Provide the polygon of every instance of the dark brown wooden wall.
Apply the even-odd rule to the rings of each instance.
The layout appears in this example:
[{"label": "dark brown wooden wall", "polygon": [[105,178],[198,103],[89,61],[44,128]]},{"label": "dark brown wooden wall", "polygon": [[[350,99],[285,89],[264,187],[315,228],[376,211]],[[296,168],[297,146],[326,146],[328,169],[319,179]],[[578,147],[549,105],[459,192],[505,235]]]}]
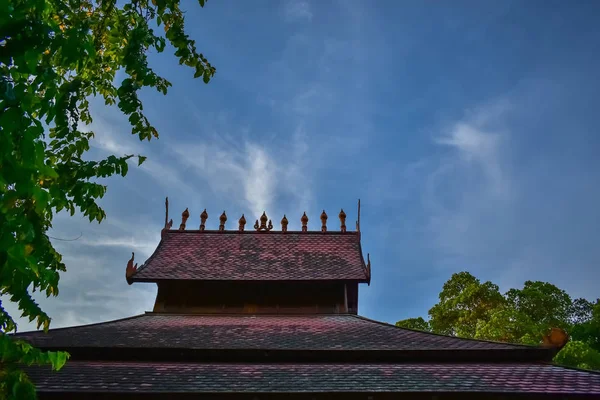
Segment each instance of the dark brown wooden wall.
[{"label": "dark brown wooden wall", "polygon": [[358,301],[358,284],[354,282],[345,283],[338,282],[243,282],[172,281],[158,283],[158,291],[154,312],[181,313],[349,313],[356,314]]}]

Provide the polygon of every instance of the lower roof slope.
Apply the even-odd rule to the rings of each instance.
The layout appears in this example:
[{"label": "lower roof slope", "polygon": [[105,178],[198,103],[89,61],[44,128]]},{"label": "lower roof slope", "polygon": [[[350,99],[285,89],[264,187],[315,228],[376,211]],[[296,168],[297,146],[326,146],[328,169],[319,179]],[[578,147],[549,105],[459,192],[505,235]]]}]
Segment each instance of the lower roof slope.
[{"label": "lower roof slope", "polygon": [[142,282],[166,280],[221,280],[266,281],[343,280],[369,282],[369,273],[363,259],[359,232],[288,232],[216,231],[165,231],[165,232],[159,245],[151,257],[134,273],[128,278],[128,282]]},{"label": "lower roof slope", "polygon": [[89,347],[124,348],[235,349],[285,350],[390,350],[394,351],[455,350],[518,350],[537,349],[535,347],[458,338],[405,329],[349,314],[336,315],[185,315],[147,313],[139,316],[103,323],[66,328],[52,329],[45,335],[42,331],[21,333],[16,336],[42,348],[66,348]]},{"label": "lower roof slope", "polygon": [[[58,373],[46,367],[29,367],[28,372],[40,393],[62,395],[68,393],[87,396],[105,393],[144,394],[269,393],[469,393],[553,394],[564,395],[579,394],[593,396],[600,395],[600,374],[558,367],[542,362],[549,350],[525,346],[456,338],[409,330],[351,315],[237,315],[181,315],[148,313],[140,316],[98,324],[50,330],[47,335],[42,332],[21,333],[16,336],[42,348],[67,349],[73,357]],[[204,349],[233,354],[232,358],[212,358]],[[398,358],[383,358],[387,354],[404,354]],[[306,359],[305,354],[317,352],[318,357]],[[502,353],[513,354],[509,359],[496,356]],[[336,357],[340,354],[359,354],[354,357]],[[276,357],[286,352],[292,357]],[[460,357],[473,352],[475,357]],[[528,352],[538,358],[525,357]],[[254,356],[243,358],[250,351]],[[416,357],[403,357],[414,353]]]},{"label": "lower roof slope", "polygon": [[406,392],[467,393],[556,394],[566,395],[577,394],[600,396],[600,374],[541,364],[439,363],[365,364],[318,364],[178,363],[100,362],[70,361],[60,372],[51,372],[49,368],[29,368],[28,372],[40,392],[81,393],[115,392],[124,393],[287,393],[350,393],[355,392],[399,393]]}]

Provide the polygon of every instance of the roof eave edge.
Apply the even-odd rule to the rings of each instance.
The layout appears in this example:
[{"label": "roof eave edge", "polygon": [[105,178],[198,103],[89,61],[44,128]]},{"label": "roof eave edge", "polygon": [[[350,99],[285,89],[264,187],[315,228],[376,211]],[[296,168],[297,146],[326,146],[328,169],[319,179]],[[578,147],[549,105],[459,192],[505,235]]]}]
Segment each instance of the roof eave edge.
[{"label": "roof eave edge", "polygon": [[368,286],[370,286],[371,276],[370,260],[369,264],[365,263],[365,262],[362,249],[361,238],[361,233],[359,230],[357,233],[357,237],[359,249],[363,270],[365,274],[365,278],[364,283],[367,283]]},{"label": "roof eave edge", "polygon": [[166,235],[161,235],[161,239],[158,244],[156,248],[148,259],[138,268],[136,270],[132,275],[126,276],[126,280],[129,285],[130,285],[135,282],[140,282],[140,280],[134,278],[141,271],[145,269],[157,253],[163,244]]}]

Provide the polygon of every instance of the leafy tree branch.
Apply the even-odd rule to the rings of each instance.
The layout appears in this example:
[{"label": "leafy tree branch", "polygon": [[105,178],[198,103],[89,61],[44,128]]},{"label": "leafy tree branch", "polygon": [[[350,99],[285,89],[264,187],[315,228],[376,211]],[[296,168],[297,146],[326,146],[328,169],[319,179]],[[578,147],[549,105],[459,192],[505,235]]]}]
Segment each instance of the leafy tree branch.
[{"label": "leafy tree branch", "polygon": [[419,317],[399,321],[395,324],[401,327],[461,337],[536,345],[541,345],[543,336],[552,328],[562,328],[568,332],[571,339],[556,356],[554,361],[564,365],[587,369],[600,369],[600,298],[594,303],[582,298],[573,300],[567,292],[549,283],[536,281],[526,281],[521,289],[510,289],[505,294],[500,293],[498,286],[490,282],[482,282],[467,271],[454,274],[444,285],[439,295],[439,302],[429,310],[429,321]]},{"label": "leafy tree branch", "polygon": [[[51,319],[34,300],[32,293],[39,291],[48,296],[57,296],[60,273],[67,271],[61,256],[54,248],[47,233],[56,212],[81,213],[93,221],[101,222],[107,215],[96,202],[105,195],[107,187],[97,182],[98,178],[127,174],[130,159],[136,157],[140,165],[146,158],[138,155],[111,156],[98,160],[83,159],[95,133],[81,129],[93,121],[89,104],[90,96],[102,96],[106,105],[115,105],[129,120],[132,134],[144,141],[159,137],[157,131],[144,113],[139,91],[147,86],[165,94],[172,84],[152,71],[147,58],[148,51],[164,52],[168,43],[179,63],[192,69],[194,77],[208,83],[217,71],[203,55],[197,51],[196,44],[185,32],[185,18],[179,0],[132,0],[124,2],[113,0],[0,0],[0,295],[17,304],[22,315],[45,330],[49,328]],[[17,330],[15,320],[0,303],[0,398],[34,398],[34,388],[20,366],[35,364],[50,364],[58,370],[69,356],[63,352],[43,352],[7,335]],[[117,72],[126,77],[117,82]]]}]

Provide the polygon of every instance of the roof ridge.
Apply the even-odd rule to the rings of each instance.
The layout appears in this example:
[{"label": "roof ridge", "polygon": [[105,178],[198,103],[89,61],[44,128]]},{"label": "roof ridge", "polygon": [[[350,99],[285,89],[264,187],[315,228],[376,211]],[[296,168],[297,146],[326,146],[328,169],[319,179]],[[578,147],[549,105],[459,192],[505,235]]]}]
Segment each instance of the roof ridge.
[{"label": "roof ridge", "polygon": [[468,338],[453,336],[446,335],[433,332],[430,332],[414,329],[396,326],[396,325],[384,322],[371,319],[363,316],[357,315],[352,315],[353,317],[381,325],[387,326],[396,329],[403,330],[420,333],[453,339],[470,341],[482,343],[489,343],[494,344],[509,345],[517,347],[526,348],[541,349],[545,349],[544,347],[532,345],[520,344],[514,343],[480,339]]},{"label": "roof ridge", "polygon": [[[104,325],[123,321],[142,317],[146,314],[141,314],[117,319],[108,321],[98,322],[80,325],[55,328],[49,329],[48,332],[52,331],[53,332],[70,329],[79,328],[85,328],[93,326]],[[41,330],[36,330],[34,331],[18,332],[13,335],[16,336],[29,334],[44,332]]]},{"label": "roof ridge", "polygon": [[212,230],[204,229],[206,230],[192,229],[181,230],[175,229],[165,230],[165,234],[184,234],[189,233],[212,234],[217,234],[221,235],[226,234],[259,234],[263,235],[276,234],[295,234],[310,235],[314,234],[323,235],[360,235],[360,232],[356,231],[345,231],[347,232],[329,230],[324,232],[322,231],[294,231],[290,230],[286,231],[276,230],[266,231],[244,230],[245,231],[233,230],[226,230],[222,231],[218,230]]},{"label": "roof ridge", "polygon": [[219,313],[176,313],[162,312],[146,311],[145,314],[137,315],[140,316],[148,315],[153,316],[172,316],[217,317],[251,317],[255,318],[262,317],[302,317],[306,318],[331,317],[353,317],[356,315],[350,314],[322,313],[320,314],[295,314],[291,313],[287,314],[283,313],[262,313],[258,314],[238,313],[225,314]]}]

